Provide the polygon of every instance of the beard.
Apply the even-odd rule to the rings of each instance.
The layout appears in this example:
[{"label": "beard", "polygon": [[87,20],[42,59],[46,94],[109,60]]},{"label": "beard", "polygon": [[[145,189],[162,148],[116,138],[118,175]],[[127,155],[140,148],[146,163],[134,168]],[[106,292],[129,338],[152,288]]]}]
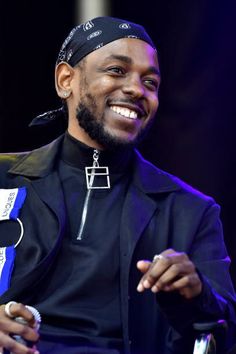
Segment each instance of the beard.
[{"label": "beard", "polygon": [[88,134],[90,138],[98,143],[108,150],[113,150],[136,147],[144,138],[152,125],[153,118],[145,128],[141,129],[136,137],[131,141],[123,139],[112,134],[105,129],[104,118],[103,115],[99,121],[91,111],[97,112],[97,107],[96,103],[91,95],[87,94],[86,96],[88,104],[85,104],[84,100],[79,104],[76,110],[76,117],[81,128]]}]

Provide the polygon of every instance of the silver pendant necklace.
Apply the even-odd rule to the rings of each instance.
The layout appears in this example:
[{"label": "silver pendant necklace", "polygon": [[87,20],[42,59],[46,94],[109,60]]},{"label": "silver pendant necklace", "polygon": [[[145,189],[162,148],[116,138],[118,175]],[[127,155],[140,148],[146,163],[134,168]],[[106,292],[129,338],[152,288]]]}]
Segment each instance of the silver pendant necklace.
[{"label": "silver pendant necklace", "polygon": [[[99,166],[99,161],[98,163],[100,153],[96,148],[93,153],[93,166],[87,167],[85,167],[86,181],[88,190],[93,189],[110,189],[110,183],[109,170],[108,166]],[[104,176],[103,181],[105,183],[101,183],[101,176]]]}]

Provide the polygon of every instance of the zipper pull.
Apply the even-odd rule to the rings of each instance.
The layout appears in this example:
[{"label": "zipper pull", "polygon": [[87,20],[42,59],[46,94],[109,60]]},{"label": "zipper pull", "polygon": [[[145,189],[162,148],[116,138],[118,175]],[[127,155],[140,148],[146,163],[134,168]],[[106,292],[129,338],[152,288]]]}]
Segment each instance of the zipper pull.
[{"label": "zipper pull", "polygon": [[[93,166],[89,167],[85,167],[86,180],[87,188],[88,190],[93,189],[110,189],[110,183],[109,170],[108,166],[99,166],[99,161],[98,163],[100,152],[96,149],[94,149],[93,156]],[[100,183],[96,184],[96,177],[100,177],[98,176],[104,176],[104,184]],[[99,181],[101,181],[101,178],[99,178]]]}]

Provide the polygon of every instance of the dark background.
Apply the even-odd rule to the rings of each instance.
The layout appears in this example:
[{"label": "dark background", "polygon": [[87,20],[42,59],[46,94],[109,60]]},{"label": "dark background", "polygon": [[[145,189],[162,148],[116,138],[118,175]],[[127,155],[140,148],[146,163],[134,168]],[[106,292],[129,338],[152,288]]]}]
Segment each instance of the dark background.
[{"label": "dark background", "polygon": [[[139,147],[144,156],[161,168],[178,176],[196,188],[213,197],[221,205],[226,244],[232,259],[232,276],[236,284],[236,228],[235,224],[236,214],[235,202],[236,194],[235,180],[236,174],[236,160],[235,156],[236,140],[235,136],[236,124],[236,92],[235,88],[236,78],[236,43],[235,39],[236,29],[236,8],[235,1],[186,0],[153,0],[149,1],[117,0],[110,1],[111,15],[119,17],[143,24],[158,46],[159,51],[162,79],[160,94],[160,106],[155,124],[150,133],[148,139]],[[54,89],[54,65],[60,45],[72,27],[76,24],[75,15],[75,1],[25,1],[0,1],[0,151],[21,151],[33,148],[48,142],[62,132],[63,127],[37,128],[28,128],[28,124],[34,116],[47,110],[57,108],[60,104]]]}]

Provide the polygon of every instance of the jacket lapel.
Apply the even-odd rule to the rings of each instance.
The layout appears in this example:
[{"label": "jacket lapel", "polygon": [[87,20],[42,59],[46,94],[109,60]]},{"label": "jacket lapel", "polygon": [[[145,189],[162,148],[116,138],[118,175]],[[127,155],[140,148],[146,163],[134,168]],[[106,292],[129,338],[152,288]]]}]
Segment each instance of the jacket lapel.
[{"label": "jacket lapel", "polygon": [[38,195],[41,200],[54,212],[57,217],[59,221],[59,226],[64,225],[65,223],[65,210],[64,197],[60,180],[57,171],[53,171],[51,174],[42,179],[38,179],[32,182],[32,186],[35,191]]},{"label": "jacket lapel", "polygon": [[152,217],[155,212],[157,208],[157,204],[147,195],[131,184],[128,190],[124,205],[122,214],[121,231],[121,245],[124,244],[126,249],[129,255],[132,255],[134,248],[136,244],[143,232],[146,226]]},{"label": "jacket lapel", "polygon": [[128,252],[131,257],[136,244],[153,215],[158,211],[158,196],[164,193],[169,193],[181,189],[179,181],[173,176],[158,169],[147,161],[143,159],[141,155],[136,151],[133,174],[132,175],[132,179],[129,186],[124,205],[122,214],[121,231],[121,244],[126,244],[126,252]]},{"label": "jacket lapel", "polygon": [[60,179],[56,167],[58,162],[58,158],[63,140],[63,136],[60,136],[58,139],[47,145],[21,156],[17,163],[7,172],[12,175],[27,177],[31,180],[30,184],[40,198],[42,200],[54,211],[61,223],[63,223],[65,216],[63,205],[64,205],[64,199]]}]

